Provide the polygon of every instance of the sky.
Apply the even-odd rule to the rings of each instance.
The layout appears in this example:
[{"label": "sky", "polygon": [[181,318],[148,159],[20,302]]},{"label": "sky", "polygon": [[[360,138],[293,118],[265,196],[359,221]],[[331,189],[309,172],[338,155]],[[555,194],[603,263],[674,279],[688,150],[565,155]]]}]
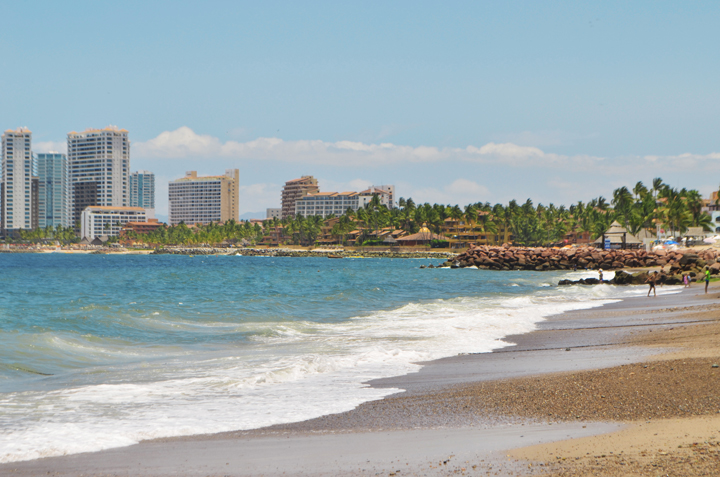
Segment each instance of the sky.
[{"label": "sky", "polygon": [[357,190],[373,184],[396,184],[396,195],[422,202],[457,204],[531,199],[536,203],[566,204],[612,194],[613,188],[659,177],[674,187],[695,188],[708,196],[720,183],[720,2],[555,2],[431,2],[129,1],[117,2],[3,1],[0,35],[0,128],[27,127],[33,132],[33,151],[64,150],[67,132],[115,125],[130,131],[132,170],[145,169],[156,173],[156,206],[159,217],[167,214],[167,183],[192,169],[207,175],[221,174],[228,168],[240,168],[240,212],[261,217],[267,207],[279,207],[282,183],[302,175],[315,175],[322,191]]}]

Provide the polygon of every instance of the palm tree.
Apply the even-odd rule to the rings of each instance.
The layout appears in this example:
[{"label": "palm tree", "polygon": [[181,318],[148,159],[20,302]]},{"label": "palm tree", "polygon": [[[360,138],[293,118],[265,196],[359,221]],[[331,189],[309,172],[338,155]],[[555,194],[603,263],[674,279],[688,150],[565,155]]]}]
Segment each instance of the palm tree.
[{"label": "palm tree", "polygon": [[451,208],[449,216],[455,221],[456,229],[456,235],[459,236],[460,231],[459,233],[460,220],[463,216],[463,212],[458,205],[456,205]]},{"label": "palm tree", "polygon": [[638,181],[633,189],[633,191],[636,197],[636,200],[638,200],[648,192],[647,188],[644,185],[642,181]]},{"label": "palm tree", "polygon": [[656,198],[659,192],[659,191],[665,187],[665,185],[660,177],[658,177],[653,179],[653,184],[652,189],[654,198],[655,196]]}]

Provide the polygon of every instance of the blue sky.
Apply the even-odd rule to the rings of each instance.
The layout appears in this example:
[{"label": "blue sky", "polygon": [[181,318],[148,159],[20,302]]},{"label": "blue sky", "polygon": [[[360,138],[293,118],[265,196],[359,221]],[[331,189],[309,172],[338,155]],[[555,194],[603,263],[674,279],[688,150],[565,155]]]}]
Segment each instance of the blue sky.
[{"label": "blue sky", "polygon": [[371,183],[396,183],[398,195],[423,201],[465,204],[476,201],[505,202],[513,198],[558,204],[610,195],[613,188],[660,176],[668,183],[709,192],[720,184],[720,28],[720,4],[713,2],[185,2],[166,2],[5,2],[0,33],[0,117],[3,129],[27,126],[33,131],[35,150],[61,149],[68,131],[113,124],[131,131],[133,168],[156,172],[158,213],[166,212],[167,182],[194,168],[202,174],[217,174],[232,166],[241,169],[241,213],[277,206],[282,182],[307,173],[319,178],[322,190],[358,188]]}]

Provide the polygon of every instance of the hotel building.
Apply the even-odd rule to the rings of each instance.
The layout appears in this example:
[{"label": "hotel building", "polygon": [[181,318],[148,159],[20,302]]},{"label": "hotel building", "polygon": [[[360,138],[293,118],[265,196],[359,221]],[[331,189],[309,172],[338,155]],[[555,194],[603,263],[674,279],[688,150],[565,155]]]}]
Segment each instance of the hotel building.
[{"label": "hotel building", "polygon": [[129,222],[146,222],[147,216],[144,208],[136,207],[89,206],[87,206],[81,214],[81,237],[86,238],[91,241],[95,238],[105,235],[109,237],[114,236],[118,236],[125,225]]},{"label": "hotel building", "polygon": [[2,216],[2,227],[5,232],[37,228],[37,180],[34,176],[35,165],[31,147],[32,137],[31,131],[26,128],[19,128],[15,130],[7,130],[2,136],[2,206],[0,212]]},{"label": "hotel building", "polygon": [[169,182],[169,219],[170,225],[176,225],[183,221],[186,225],[201,224],[207,224],[211,222],[225,222],[231,219],[239,221],[239,169],[228,169],[223,176],[198,176],[196,171],[188,171],[185,177]]},{"label": "hotel building", "polygon": [[281,208],[267,208],[266,211],[266,219],[271,219],[275,218],[279,219],[281,218],[282,210]]},{"label": "hotel building", "polygon": [[296,215],[301,215],[305,217],[312,216],[321,216],[324,218],[330,215],[339,216],[345,213],[348,208],[355,210],[364,207],[371,201],[373,196],[378,195],[381,204],[389,208],[390,200],[390,195],[387,191],[377,188],[372,187],[362,192],[332,192],[309,194],[296,200]]},{"label": "hotel building", "polygon": [[153,173],[145,170],[130,173],[128,182],[129,186],[129,205],[132,207],[141,207],[146,209],[149,218],[154,218],[155,214],[155,177]]},{"label": "hotel building", "polygon": [[71,191],[68,160],[66,154],[52,153],[39,153],[36,157],[38,184],[38,226],[42,228],[59,226],[68,227],[72,226]]},{"label": "hotel building", "polygon": [[130,143],[127,130],[110,126],[103,129],[88,129],[83,132],[69,132],[67,139],[73,202],[73,224],[79,220],[83,210],[88,206],[123,207],[128,206],[129,200],[128,180],[130,163]]},{"label": "hotel building", "polygon": [[281,217],[283,219],[294,216],[296,212],[296,201],[301,198],[309,194],[315,194],[319,193],[319,189],[317,181],[313,176],[303,176],[300,178],[286,182],[281,195],[281,202],[282,206]]},{"label": "hotel building", "polygon": [[381,185],[379,186],[372,186],[372,188],[382,190],[388,193],[387,200],[388,198],[387,208],[391,209],[395,207],[395,185]]}]

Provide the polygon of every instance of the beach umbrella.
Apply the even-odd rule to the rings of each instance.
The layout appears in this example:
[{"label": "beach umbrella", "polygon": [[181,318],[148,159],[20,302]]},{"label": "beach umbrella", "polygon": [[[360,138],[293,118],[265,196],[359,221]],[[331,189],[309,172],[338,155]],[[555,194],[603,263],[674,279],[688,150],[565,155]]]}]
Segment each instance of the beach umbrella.
[{"label": "beach umbrella", "polygon": [[717,241],[717,237],[708,237],[704,239],[703,240],[704,243],[712,244],[716,242]]}]

